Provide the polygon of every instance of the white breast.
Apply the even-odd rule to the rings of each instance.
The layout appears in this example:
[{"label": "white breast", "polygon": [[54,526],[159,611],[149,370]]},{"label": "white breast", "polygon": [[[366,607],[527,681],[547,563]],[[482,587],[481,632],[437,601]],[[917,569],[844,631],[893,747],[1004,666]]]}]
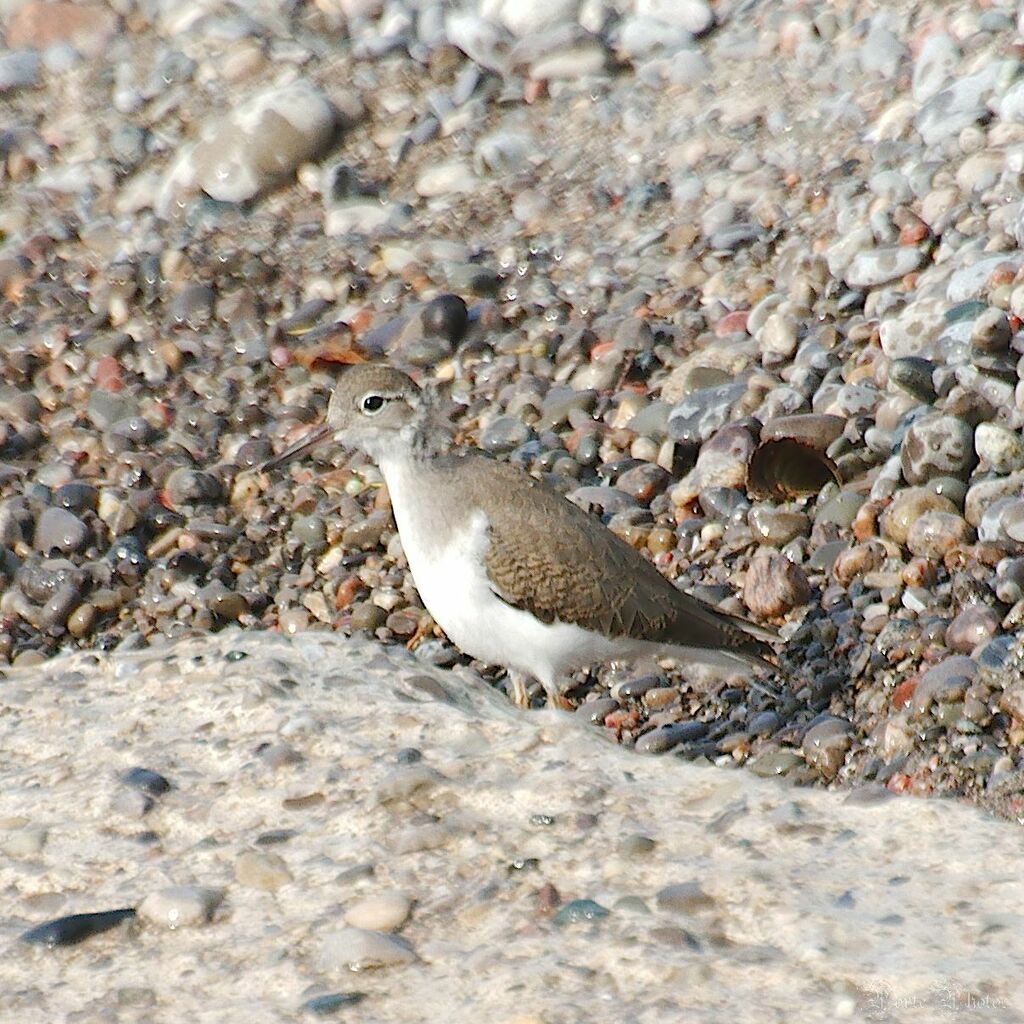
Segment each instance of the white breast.
[{"label": "white breast", "polygon": [[485,567],[489,525],[485,513],[477,511],[462,528],[452,530],[451,523],[425,512],[425,502],[436,506],[438,495],[421,492],[413,467],[392,463],[380,465],[387,481],[396,520],[412,576],[425,606],[448,636],[463,652],[485,662],[513,668],[533,676],[550,689],[571,669],[616,657],[618,644],[571,624],[558,622],[547,624],[500,599],[492,590]]}]

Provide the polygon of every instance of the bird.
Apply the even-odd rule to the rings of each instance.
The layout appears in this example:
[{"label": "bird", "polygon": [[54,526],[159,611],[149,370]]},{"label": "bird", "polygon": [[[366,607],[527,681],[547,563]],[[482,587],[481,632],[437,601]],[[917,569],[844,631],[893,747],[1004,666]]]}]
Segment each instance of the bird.
[{"label": "bird", "polygon": [[479,449],[454,449],[434,399],[401,370],[378,362],[350,365],[340,373],[323,422],[295,444],[262,465],[262,471],[272,470],[327,442],[364,453],[381,471],[412,578],[427,611],[458,649],[479,661],[508,669],[514,703],[529,707],[528,678],[539,680],[551,705],[561,705],[561,685],[577,669],[612,661],[630,661],[647,654],[755,670],[771,669],[773,633],[741,618],[727,614],[680,590],[640,553],[600,521],[516,465],[494,459]]}]

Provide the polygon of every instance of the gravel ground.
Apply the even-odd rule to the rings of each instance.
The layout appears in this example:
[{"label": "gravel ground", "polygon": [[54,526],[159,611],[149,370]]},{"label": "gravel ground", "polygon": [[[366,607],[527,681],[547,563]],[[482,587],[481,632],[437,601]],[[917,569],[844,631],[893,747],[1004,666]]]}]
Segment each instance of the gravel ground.
[{"label": "gravel ground", "polygon": [[388,359],[446,390],[459,437],[526,466],[599,515],[698,596],[778,627],[785,644],[774,694],[749,691],[695,669],[606,670],[574,682],[579,714],[629,746],[816,784],[882,783],[894,792],[959,794],[1016,819],[1021,813],[1024,689],[1015,637],[1024,617],[1023,261],[1024,79],[1020,78],[1021,27],[1013,4],[603,2],[445,4],[326,0],[311,4],[3,1],[6,49],[0,50],[0,658],[25,667],[68,649],[129,650],[226,627],[359,633],[413,645],[426,664],[449,666],[461,659],[435,631],[414,593],[376,469],[342,456],[268,480],[253,468],[321,417],[334,375],[352,358]]},{"label": "gravel ground", "polygon": [[[2,1017],[26,1021],[289,1021],[321,1015],[387,1021],[494,1019],[504,1024],[701,1018],[705,1021],[1020,1019],[1018,830],[986,813],[1024,818],[1024,196],[1024,22],[1014,4],[663,0],[324,0],[233,4],[217,0],[0,0],[0,860]],[[467,663],[434,628],[413,588],[377,470],[337,452],[268,478],[256,467],[321,419],[336,374],[356,358],[394,362],[446,396],[458,438],[526,466],[642,549],[682,588],[780,631],[779,676],[757,691],[693,666],[610,666],[572,681],[573,715],[512,710],[501,671]]]},{"label": "gravel ground", "polygon": [[[603,741],[571,716],[547,710],[524,716],[482,684],[363,639],[304,633],[292,638],[232,629],[206,639],[180,640],[144,652],[72,655],[10,673],[3,695],[0,842],[1,942],[0,997],[3,1019],[22,1022],[276,1022],[323,1019],[561,1024],[696,1019],[706,1022],[1020,1020],[1024,1010],[1018,972],[1024,949],[1015,909],[1023,899],[1017,828],[961,803],[900,799],[877,784],[843,795],[666,759],[642,758]],[[67,915],[118,911],[124,920],[65,949],[16,941],[27,929],[45,926],[41,944],[68,938]]]}]

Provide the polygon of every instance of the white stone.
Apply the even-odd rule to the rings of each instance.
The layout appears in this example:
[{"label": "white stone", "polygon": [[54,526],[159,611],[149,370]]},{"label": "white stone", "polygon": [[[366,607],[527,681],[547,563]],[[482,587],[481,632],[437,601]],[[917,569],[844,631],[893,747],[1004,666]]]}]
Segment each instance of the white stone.
[{"label": "white stone", "polygon": [[1015,267],[1019,267],[1023,258],[1020,253],[1002,252],[1004,253],[984,254],[978,259],[966,266],[961,267],[951,275],[947,288],[947,299],[951,302],[956,303],[978,297],[983,291],[988,280],[996,269],[1003,263],[1008,263]]},{"label": "white stone", "polygon": [[635,13],[639,16],[647,16],[680,28],[694,35],[700,34],[710,28],[714,21],[714,16],[710,7],[705,0],[636,0]]},{"label": "white stone", "polygon": [[915,101],[919,104],[923,103],[939,92],[953,75],[958,68],[961,56],[958,46],[950,36],[944,33],[934,33],[927,38],[922,46],[914,63],[912,79],[912,94]]},{"label": "white stone", "polygon": [[845,279],[851,287],[860,289],[871,288],[898,279],[919,268],[924,260],[924,256],[917,248],[909,246],[896,246],[886,248],[863,251],[856,254],[845,272]]},{"label": "white stone", "polygon": [[467,161],[456,159],[426,167],[418,176],[415,183],[415,188],[418,194],[426,198],[473,191],[478,186],[478,181]]},{"label": "white stone", "polygon": [[138,916],[152,923],[172,930],[181,927],[192,927],[208,923],[223,899],[224,893],[222,889],[188,885],[170,887],[149,893],[142,901],[138,908]]},{"label": "white stone", "polygon": [[354,971],[403,965],[415,962],[417,957],[407,942],[395,936],[372,930],[351,927],[327,934],[322,941],[320,959],[321,967],[327,970],[346,969]]},{"label": "white stone", "polygon": [[405,923],[410,914],[412,903],[408,896],[400,892],[387,892],[364,898],[350,905],[345,911],[345,922],[355,928],[386,932],[396,931]]}]

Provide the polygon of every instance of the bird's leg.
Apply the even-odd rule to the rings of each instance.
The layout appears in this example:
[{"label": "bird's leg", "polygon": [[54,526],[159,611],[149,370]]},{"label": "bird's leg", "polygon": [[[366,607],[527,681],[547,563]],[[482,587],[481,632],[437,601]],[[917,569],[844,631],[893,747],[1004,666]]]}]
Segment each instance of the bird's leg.
[{"label": "bird's leg", "polygon": [[528,677],[524,674],[515,669],[509,668],[507,672],[510,699],[515,706],[524,709],[530,709],[530,699],[528,689]]},{"label": "bird's leg", "polygon": [[566,696],[564,696],[557,681],[553,680],[543,680],[542,678],[541,682],[547,698],[547,706],[553,709],[571,711],[573,706]]}]

